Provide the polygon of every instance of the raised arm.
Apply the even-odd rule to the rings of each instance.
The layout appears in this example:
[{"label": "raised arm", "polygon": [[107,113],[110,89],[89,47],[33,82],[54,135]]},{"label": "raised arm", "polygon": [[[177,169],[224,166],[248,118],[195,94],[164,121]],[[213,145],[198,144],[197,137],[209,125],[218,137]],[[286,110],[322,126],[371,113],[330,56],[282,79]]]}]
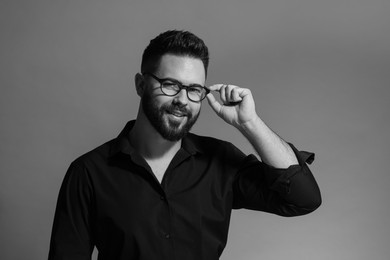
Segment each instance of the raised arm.
[{"label": "raised arm", "polygon": [[219,93],[222,104],[218,102],[211,93],[207,96],[209,104],[222,119],[242,132],[256,150],[264,163],[259,162],[253,155],[247,157],[247,161],[240,170],[234,183],[234,208],[245,208],[265,211],[284,216],[295,216],[310,213],[321,205],[321,195],[317,184],[306,163],[311,163],[314,158],[314,154],[299,151],[287,143],[269,128],[256,113],[254,100],[250,90],[232,85],[217,84],[208,88]]},{"label": "raised arm", "polygon": [[210,105],[217,115],[229,124],[235,127],[245,136],[255,149],[263,161],[269,165],[278,168],[287,168],[290,166],[298,163],[296,156],[290,146],[281,138],[268,127],[256,113],[255,104],[251,91],[248,89],[232,85],[217,84],[209,87],[210,90],[218,92],[221,100],[222,104],[217,101],[212,93],[208,94],[207,98]]}]

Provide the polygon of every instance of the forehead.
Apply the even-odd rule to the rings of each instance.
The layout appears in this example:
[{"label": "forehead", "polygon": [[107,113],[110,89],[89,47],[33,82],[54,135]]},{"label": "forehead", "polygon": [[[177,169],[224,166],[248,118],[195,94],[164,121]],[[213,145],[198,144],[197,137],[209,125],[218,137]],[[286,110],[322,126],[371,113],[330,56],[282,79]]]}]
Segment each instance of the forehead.
[{"label": "forehead", "polygon": [[193,83],[204,85],[205,83],[205,69],[202,61],[199,59],[187,56],[181,56],[170,54],[166,54],[161,57],[159,61],[155,72],[159,77],[164,78],[172,78],[176,79],[185,84],[195,84]]}]

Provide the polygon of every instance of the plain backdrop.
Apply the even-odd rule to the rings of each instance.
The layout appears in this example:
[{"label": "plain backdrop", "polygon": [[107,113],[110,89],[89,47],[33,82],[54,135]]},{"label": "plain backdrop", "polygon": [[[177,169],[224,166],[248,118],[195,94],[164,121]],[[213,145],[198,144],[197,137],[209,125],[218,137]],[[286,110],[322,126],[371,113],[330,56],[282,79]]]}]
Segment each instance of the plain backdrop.
[{"label": "plain backdrop", "polygon": [[[344,260],[369,259],[388,259],[390,252],[389,156],[390,66],[390,1],[386,0],[251,0],[171,0],[152,1],[138,0],[121,1],[83,0],[79,1],[1,0],[0,5],[0,225],[0,260],[24,259],[38,260],[47,258],[52,223],[59,188],[68,166],[75,158],[117,135],[127,121],[136,117],[139,99],[134,90],[134,76],[139,70],[142,51],[153,37],[169,28],[190,30],[205,40],[211,54],[208,84],[228,83],[250,88],[254,95],[258,113],[268,125],[286,140],[295,144],[299,149],[316,152],[316,159],[311,168],[322,190],[323,204],[317,211],[304,217],[287,218],[242,209],[233,212],[228,244],[222,256],[223,260],[248,259]],[[254,152],[250,145],[239,133],[216,116],[205,102],[198,122],[192,132],[231,141],[246,153]]]}]

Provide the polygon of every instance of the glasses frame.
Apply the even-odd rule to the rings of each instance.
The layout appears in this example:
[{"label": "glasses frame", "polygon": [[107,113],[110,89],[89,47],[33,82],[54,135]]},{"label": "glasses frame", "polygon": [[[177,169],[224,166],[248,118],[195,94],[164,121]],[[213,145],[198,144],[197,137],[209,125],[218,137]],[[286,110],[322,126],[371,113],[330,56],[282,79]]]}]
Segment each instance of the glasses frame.
[{"label": "glasses frame", "polygon": [[[203,101],[210,92],[210,90],[204,86],[203,86],[199,84],[185,85],[183,84],[179,81],[175,79],[169,78],[160,78],[151,73],[147,72],[141,74],[144,75],[148,75],[155,79],[156,81],[160,83],[160,88],[163,94],[167,96],[175,96],[183,89],[185,89],[186,90],[187,98],[193,102],[199,102]],[[206,92],[205,96],[199,100],[193,100],[189,95],[188,89],[194,87],[194,85],[197,85],[203,88]],[[166,94],[163,89],[163,83],[167,81],[170,81],[178,85],[179,89],[179,90],[176,94],[170,95],[171,94]]]}]

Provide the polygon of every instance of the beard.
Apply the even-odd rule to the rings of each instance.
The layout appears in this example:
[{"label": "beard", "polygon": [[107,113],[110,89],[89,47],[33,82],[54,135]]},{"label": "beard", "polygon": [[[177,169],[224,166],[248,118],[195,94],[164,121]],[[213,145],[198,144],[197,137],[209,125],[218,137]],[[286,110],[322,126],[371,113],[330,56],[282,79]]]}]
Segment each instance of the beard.
[{"label": "beard", "polygon": [[[191,129],[197,120],[201,110],[196,114],[194,116],[192,112],[181,105],[176,103],[164,104],[160,107],[153,100],[149,92],[145,92],[141,99],[142,108],[146,116],[151,124],[160,135],[165,139],[169,141],[178,141],[184,137]],[[173,120],[170,116],[173,114],[171,113],[183,115],[181,120]],[[185,124],[182,120],[186,120]]]}]

